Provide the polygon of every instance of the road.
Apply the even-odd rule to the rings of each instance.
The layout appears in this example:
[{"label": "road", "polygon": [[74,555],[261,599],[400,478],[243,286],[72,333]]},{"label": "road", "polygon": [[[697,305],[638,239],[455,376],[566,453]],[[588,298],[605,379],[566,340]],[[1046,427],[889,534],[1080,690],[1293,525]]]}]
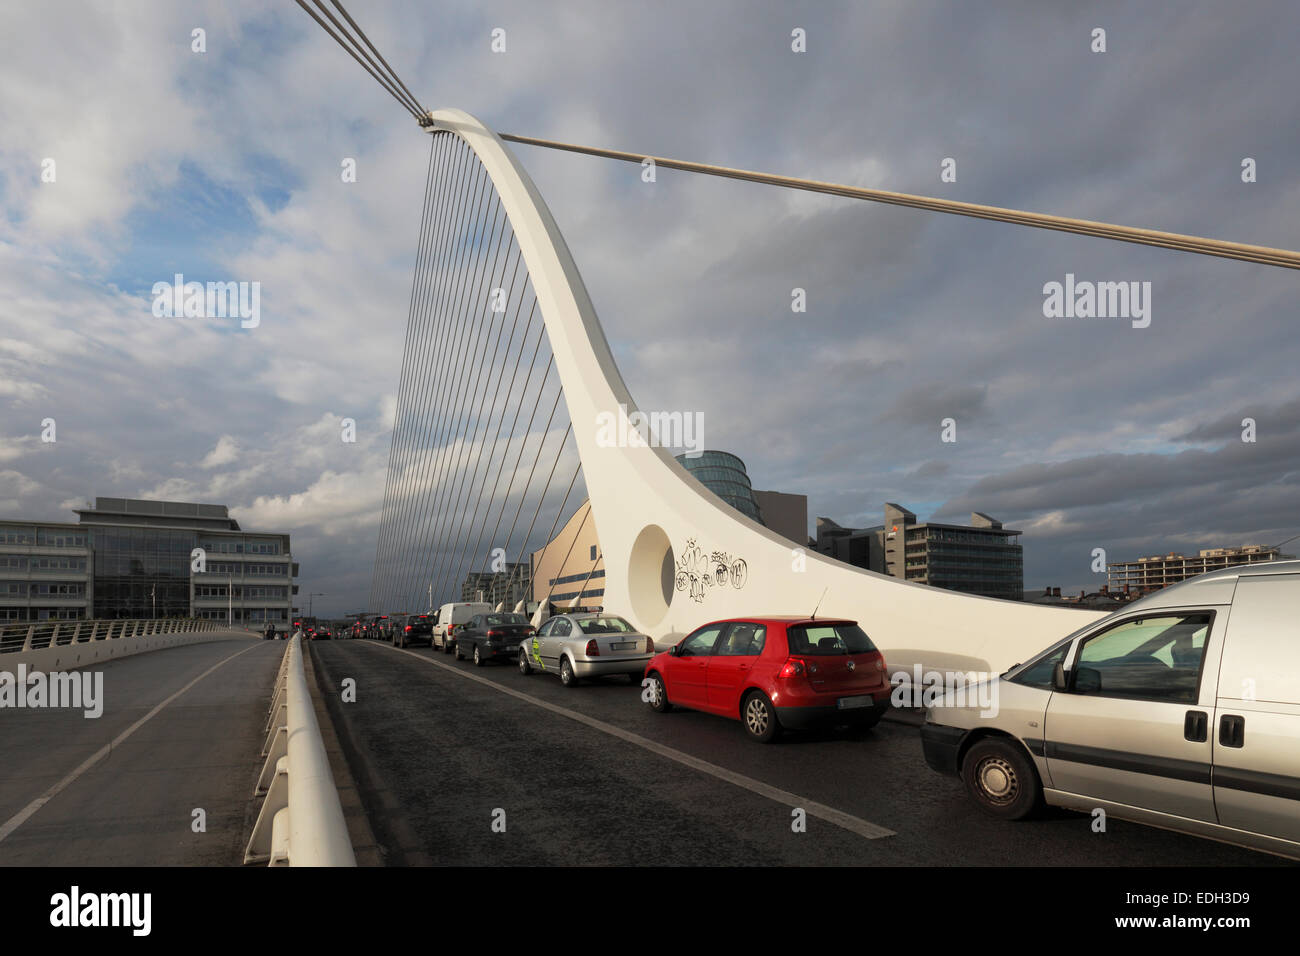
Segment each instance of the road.
[{"label": "road", "polygon": [[[924,765],[916,726],[887,720],[856,741],[840,731],[791,736],[766,747],[746,740],[739,723],[688,711],[656,714],[640,701],[640,692],[617,678],[566,689],[551,675],[522,676],[514,666],[477,667],[423,647],[405,650],[361,640],[312,643],[323,691],[387,864],[564,865],[1001,865],[1112,866],[1272,865],[1285,863],[1275,857],[1111,819],[1105,833],[1094,833],[1087,816],[1057,810],[1044,819],[1012,825],[986,817],[968,801],[959,781],[935,774]],[[344,703],[339,692],[346,677],[355,680],[356,701]],[[793,830],[796,808],[806,811],[806,832]]]},{"label": "road", "polygon": [[[0,712],[0,864],[33,866],[240,865],[256,811],[253,796],[270,697],[285,643],[253,640],[246,635],[123,657],[86,670],[103,674],[103,713],[88,720],[80,709],[5,709]],[[194,832],[195,809],[204,810],[204,831]]]}]

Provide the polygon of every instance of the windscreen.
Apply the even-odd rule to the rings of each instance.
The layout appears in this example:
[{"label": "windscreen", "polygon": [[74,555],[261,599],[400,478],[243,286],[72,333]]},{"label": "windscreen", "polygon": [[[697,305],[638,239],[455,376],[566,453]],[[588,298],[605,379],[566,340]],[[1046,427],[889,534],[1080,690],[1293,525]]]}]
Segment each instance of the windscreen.
[{"label": "windscreen", "polygon": [[631,625],[620,617],[598,617],[579,620],[578,623],[583,632],[587,634],[622,633],[629,633],[634,631]]}]

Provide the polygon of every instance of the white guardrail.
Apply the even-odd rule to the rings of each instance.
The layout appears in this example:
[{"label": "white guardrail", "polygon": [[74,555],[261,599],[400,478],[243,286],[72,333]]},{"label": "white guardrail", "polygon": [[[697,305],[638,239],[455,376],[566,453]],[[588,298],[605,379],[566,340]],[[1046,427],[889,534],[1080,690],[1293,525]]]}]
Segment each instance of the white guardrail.
[{"label": "white guardrail", "polygon": [[282,661],[267,723],[267,736],[263,751],[266,758],[254,795],[266,794],[243,859],[247,863],[266,863],[271,866],[357,866],[346,824],[306,682],[300,636],[291,640]]},{"label": "white guardrail", "polygon": [[0,653],[19,653],[59,646],[99,641],[165,634],[191,633],[223,629],[218,623],[206,620],[184,619],[111,619],[107,620],[33,621],[0,624]]}]

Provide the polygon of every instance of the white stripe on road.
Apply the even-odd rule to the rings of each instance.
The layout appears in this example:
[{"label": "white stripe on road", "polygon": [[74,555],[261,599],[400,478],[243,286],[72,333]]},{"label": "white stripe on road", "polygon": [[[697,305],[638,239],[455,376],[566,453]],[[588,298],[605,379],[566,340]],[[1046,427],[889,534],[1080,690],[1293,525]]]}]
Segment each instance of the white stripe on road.
[{"label": "white stripe on road", "polygon": [[510,688],[484,677],[424,655],[393,647],[393,651],[406,654],[456,675],[479,683],[638,746],[666,758],[792,808],[801,808],[808,814],[869,839],[893,836],[895,832],[817,802],[812,801],[680,751],[587,715]]},{"label": "white stripe on road", "polygon": [[70,785],[127,739],[169,704],[226,663],[261,645],[256,644],[233,654],[214,665],[157,705],[147,714],[134,723],[110,742],[102,747],[68,775],[0,826],[0,843],[4,840],[53,798]]}]

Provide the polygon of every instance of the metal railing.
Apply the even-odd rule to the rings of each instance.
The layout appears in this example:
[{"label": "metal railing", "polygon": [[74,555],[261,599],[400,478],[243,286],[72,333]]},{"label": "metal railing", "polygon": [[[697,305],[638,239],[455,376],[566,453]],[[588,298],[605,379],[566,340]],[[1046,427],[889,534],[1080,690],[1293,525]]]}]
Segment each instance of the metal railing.
[{"label": "metal railing", "polygon": [[174,618],[164,619],[49,620],[0,624],[0,653],[16,653],[52,647],[164,634],[205,632],[220,629],[222,625],[216,621]]},{"label": "metal railing", "polygon": [[292,637],[281,664],[267,722],[267,735],[262,753],[266,758],[254,795],[266,795],[245,853],[244,863],[266,863],[271,866],[357,866],[354,854],[305,677],[301,636]]}]

